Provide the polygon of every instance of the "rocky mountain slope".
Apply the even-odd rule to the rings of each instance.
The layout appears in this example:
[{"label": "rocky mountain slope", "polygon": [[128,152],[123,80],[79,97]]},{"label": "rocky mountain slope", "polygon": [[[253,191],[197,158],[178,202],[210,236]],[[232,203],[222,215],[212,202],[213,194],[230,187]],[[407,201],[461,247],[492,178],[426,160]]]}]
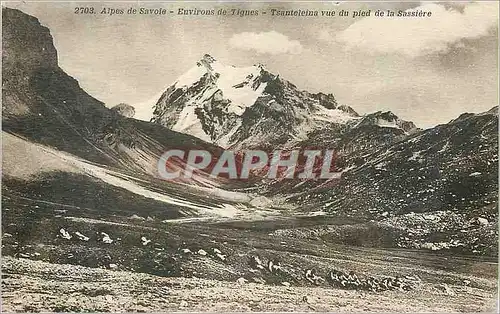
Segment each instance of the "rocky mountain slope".
[{"label": "rocky mountain slope", "polygon": [[397,246],[435,249],[450,248],[463,252],[490,254],[496,254],[498,233],[498,107],[487,112],[476,114],[464,114],[449,123],[419,132],[391,145],[382,146],[373,153],[351,161],[339,181],[320,184],[308,183],[296,185],[273,184],[269,192],[275,196],[277,192],[295,203],[302,204],[304,211],[319,210],[349,217],[364,217],[375,222],[375,228],[389,234],[388,241]]},{"label": "rocky mountain slope", "polygon": [[123,117],[117,110],[111,110],[81,89],[77,81],[68,75],[58,66],[57,55],[49,30],[40,24],[37,19],[16,10],[6,8],[2,10],[3,22],[3,52],[2,56],[3,66],[2,121],[4,131],[22,136],[31,141],[54,147],[93,162],[127,171],[132,171],[156,177],[158,157],[169,148],[187,148],[194,147],[211,151],[216,155],[221,149],[193,137],[169,130],[157,125]]}]

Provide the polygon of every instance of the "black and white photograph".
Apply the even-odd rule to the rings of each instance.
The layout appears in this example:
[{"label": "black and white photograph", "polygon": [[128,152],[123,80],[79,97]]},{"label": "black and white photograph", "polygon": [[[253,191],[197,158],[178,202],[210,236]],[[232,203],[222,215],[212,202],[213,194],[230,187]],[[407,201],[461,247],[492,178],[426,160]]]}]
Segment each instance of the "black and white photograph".
[{"label": "black and white photograph", "polygon": [[1,312],[277,312],[498,313],[498,199],[499,2],[493,1],[35,1],[2,1],[2,67]]}]

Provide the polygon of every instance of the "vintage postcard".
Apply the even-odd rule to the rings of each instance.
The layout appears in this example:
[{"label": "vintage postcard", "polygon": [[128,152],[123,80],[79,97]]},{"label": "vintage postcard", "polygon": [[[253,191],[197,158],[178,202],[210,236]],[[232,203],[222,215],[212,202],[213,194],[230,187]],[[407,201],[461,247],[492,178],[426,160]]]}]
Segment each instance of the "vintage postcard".
[{"label": "vintage postcard", "polygon": [[1,196],[2,312],[498,312],[498,40],[499,3],[495,1],[310,1],[282,2],[186,1],[2,1],[2,189]]}]

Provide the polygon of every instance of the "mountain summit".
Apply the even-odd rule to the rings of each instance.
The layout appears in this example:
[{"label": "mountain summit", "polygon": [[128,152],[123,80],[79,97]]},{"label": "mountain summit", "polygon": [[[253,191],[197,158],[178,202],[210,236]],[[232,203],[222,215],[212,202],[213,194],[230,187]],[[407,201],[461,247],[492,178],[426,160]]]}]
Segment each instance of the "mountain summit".
[{"label": "mountain summit", "polygon": [[406,132],[416,129],[413,123],[402,120],[392,114],[379,114],[365,117],[361,116],[351,107],[338,104],[333,94],[315,93],[300,90],[292,83],[269,71],[261,64],[245,67],[226,66],[210,55],[205,54],[196,64],[167,88],[155,105],[152,121],[177,131],[189,134],[224,147],[263,147],[271,145],[288,146],[307,139],[312,132],[325,129],[325,131],[342,128],[354,128],[360,123],[377,125],[384,127],[398,128]]}]

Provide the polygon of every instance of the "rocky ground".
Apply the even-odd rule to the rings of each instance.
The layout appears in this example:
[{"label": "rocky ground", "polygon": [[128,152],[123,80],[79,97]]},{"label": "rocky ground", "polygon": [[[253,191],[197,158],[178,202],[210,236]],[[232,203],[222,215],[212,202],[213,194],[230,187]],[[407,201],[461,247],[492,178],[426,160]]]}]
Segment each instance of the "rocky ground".
[{"label": "rocky ground", "polygon": [[[381,247],[395,247],[413,249],[421,249],[461,254],[496,256],[498,245],[498,221],[489,221],[483,217],[470,218],[467,214],[447,211],[437,211],[430,213],[411,213],[380,219],[380,221],[357,221],[353,219],[343,224],[326,222],[322,225],[287,228],[280,228],[273,233],[277,235],[298,238],[315,238],[338,243],[346,243],[355,245]],[[316,220],[324,219],[320,215]]]},{"label": "rocky ground", "polygon": [[228,282],[195,278],[168,278],[139,273],[91,268],[69,265],[60,265],[24,259],[6,258],[3,261],[3,310],[8,312],[13,311],[105,311],[117,312],[174,311],[303,311],[333,311],[346,312],[350,311],[393,312],[452,312],[493,311],[495,307],[493,292],[465,286],[456,286],[440,289],[436,287],[426,287],[421,290],[410,293],[404,293],[400,291],[389,291],[378,293],[315,287],[295,287],[275,286],[256,283]]}]

